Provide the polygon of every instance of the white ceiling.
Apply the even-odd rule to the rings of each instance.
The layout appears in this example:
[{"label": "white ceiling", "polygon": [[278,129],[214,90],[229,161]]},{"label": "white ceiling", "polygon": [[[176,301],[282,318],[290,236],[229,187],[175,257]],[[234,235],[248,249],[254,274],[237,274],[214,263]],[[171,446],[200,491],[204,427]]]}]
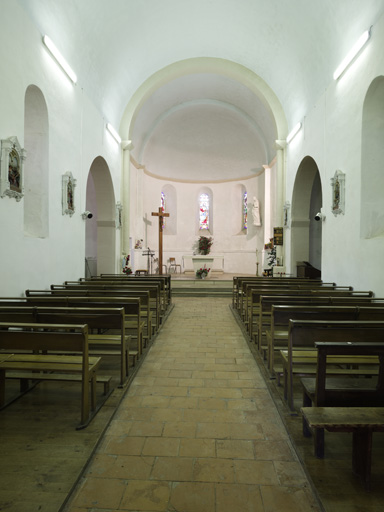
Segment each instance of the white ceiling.
[{"label": "white ceiling", "polygon": [[[112,124],[119,129],[126,107],[135,93],[152,75],[179,61],[204,57],[227,60],[249,69],[264,81],[277,97],[285,114],[288,131],[312,107],[331,82],[333,71],[362,32],[373,24],[384,11],[384,0],[83,0],[17,0],[28,13],[42,34],[48,34],[76,72],[80,86]],[[252,91],[233,77],[204,71],[173,78],[165,82],[147,98],[131,127],[130,135],[134,144],[133,157],[152,173],[172,179],[201,180],[218,180],[252,176],[273,159],[277,135],[275,121],[268,106]]]}]

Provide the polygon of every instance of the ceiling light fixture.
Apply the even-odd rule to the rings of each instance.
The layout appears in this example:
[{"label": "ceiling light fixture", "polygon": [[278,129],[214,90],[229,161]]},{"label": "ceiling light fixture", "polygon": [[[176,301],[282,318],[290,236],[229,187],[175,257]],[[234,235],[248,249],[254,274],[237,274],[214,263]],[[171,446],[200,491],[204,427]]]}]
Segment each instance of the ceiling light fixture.
[{"label": "ceiling light fixture", "polygon": [[119,144],[120,144],[122,140],[118,133],[117,132],[110,123],[107,123],[106,128],[107,126],[107,129]]},{"label": "ceiling light fixture", "polygon": [[334,80],[337,80],[343,73],[349,65],[361,50],[370,38],[370,29],[363,33],[347,55],[340,64],[335,71],[333,75]]},{"label": "ceiling light fixture", "polygon": [[287,143],[289,144],[297,134],[300,130],[302,126],[302,123],[300,122],[298,123],[297,123],[290,133],[288,135],[286,139]]},{"label": "ceiling light fixture", "polygon": [[75,85],[77,82],[77,76],[63,57],[54,44],[50,38],[46,35],[44,35],[43,40],[44,43],[52,55]]}]

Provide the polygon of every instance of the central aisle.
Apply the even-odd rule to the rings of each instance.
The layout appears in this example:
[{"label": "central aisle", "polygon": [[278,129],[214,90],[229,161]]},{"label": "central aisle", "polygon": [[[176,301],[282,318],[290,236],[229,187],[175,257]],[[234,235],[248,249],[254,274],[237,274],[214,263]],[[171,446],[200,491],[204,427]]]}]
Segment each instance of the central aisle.
[{"label": "central aisle", "polygon": [[143,363],[121,404],[66,511],[75,512],[106,510],[189,512],[274,512],[278,510],[300,512],[320,510],[254,359],[230,310],[227,298],[200,298],[176,297],[174,301],[175,307]]}]

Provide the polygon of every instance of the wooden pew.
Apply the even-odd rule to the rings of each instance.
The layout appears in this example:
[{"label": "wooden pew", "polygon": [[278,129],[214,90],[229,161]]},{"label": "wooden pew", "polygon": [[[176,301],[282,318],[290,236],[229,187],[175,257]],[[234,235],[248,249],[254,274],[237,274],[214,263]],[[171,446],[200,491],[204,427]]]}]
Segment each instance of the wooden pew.
[{"label": "wooden pew", "polygon": [[[123,386],[128,376],[128,368],[129,346],[130,336],[125,335],[125,313],[124,308],[101,308],[67,307],[52,307],[52,305],[47,307],[17,303],[12,306],[4,306],[0,304],[0,322],[48,323],[51,324],[77,324],[84,323],[88,325],[88,351],[90,355],[107,356],[118,356],[120,361],[120,386]],[[96,334],[101,330],[112,330],[119,332],[106,341],[102,335]]]},{"label": "wooden pew", "polygon": [[[143,323],[141,319],[140,299],[127,297],[104,297],[86,296],[82,297],[76,296],[57,296],[50,294],[42,296],[33,296],[13,298],[0,297],[0,306],[12,306],[20,304],[50,307],[57,307],[114,308],[124,308],[125,316],[125,334],[136,340],[137,346],[136,351],[129,347],[129,355],[133,360],[134,364],[142,353],[143,347]],[[109,335],[104,335],[106,340],[118,342],[116,335]]]},{"label": "wooden pew", "polygon": [[319,291],[327,290],[343,292],[351,292],[354,288],[346,286],[338,286],[333,283],[312,282],[300,283],[284,283],[276,284],[273,282],[261,286],[245,282],[243,285],[243,289],[242,302],[240,306],[241,315],[245,322],[248,322],[249,314],[251,308],[252,292],[255,290],[265,290],[269,293],[270,290],[284,291],[285,290],[289,291],[293,290],[321,290]]},{"label": "wooden pew", "polygon": [[286,285],[290,283],[297,284],[303,283],[318,282],[323,282],[319,279],[313,280],[307,278],[287,277],[276,277],[272,279],[261,276],[235,276],[233,279],[232,306],[236,309],[239,309],[240,299],[242,292],[242,283],[246,281],[250,283],[260,284],[264,284],[268,285],[269,282],[274,283]]},{"label": "wooden pew", "polygon": [[[317,356],[316,378],[301,378],[303,389],[303,406],[330,407],[376,407],[384,405],[384,342],[380,341],[372,342],[316,342]],[[355,356],[359,364],[370,364],[370,359],[375,359],[378,366],[377,373],[377,378],[366,379],[349,377],[327,377],[327,362],[337,356],[344,360]],[[319,428],[314,430],[315,454],[318,458],[324,458],[324,429]],[[309,435],[308,425],[303,419],[303,435]]]},{"label": "wooden pew", "polygon": [[328,296],[293,296],[268,296],[260,296],[259,309],[258,314],[254,316],[254,321],[253,330],[258,332],[257,336],[254,335],[254,339],[257,343],[258,338],[262,340],[261,344],[260,351],[266,350],[266,344],[264,344],[264,335],[271,325],[271,316],[272,306],[331,306],[353,306],[376,307],[380,308],[384,307],[384,298],[380,298],[368,296],[340,296],[336,295]]},{"label": "wooden pew", "polygon": [[[150,342],[152,337],[160,327],[160,309],[158,301],[157,289],[144,290],[136,289],[133,292],[126,289],[100,289],[97,287],[73,287],[69,286],[62,289],[44,290],[25,290],[26,297],[40,297],[55,296],[64,297],[69,296],[76,297],[101,297],[113,297],[120,296],[130,298],[140,298],[141,309],[141,315],[142,319],[145,323],[145,330],[143,334],[143,338],[146,342]],[[152,313],[154,313],[155,320],[153,323],[153,318]]]},{"label": "wooden pew", "polygon": [[63,284],[81,284],[85,283],[92,284],[113,285],[136,286],[140,285],[144,287],[154,285],[159,286],[160,292],[160,303],[163,311],[165,312],[172,302],[171,283],[171,276],[124,276],[118,275],[118,276],[109,278],[105,277],[95,277],[88,279],[82,279],[79,281],[67,281]]},{"label": "wooden pew", "polygon": [[[25,380],[75,381],[81,383],[81,419],[77,429],[86,427],[96,412],[96,390],[97,374],[101,361],[101,357],[90,357],[88,353],[88,325],[18,323],[2,322],[0,326],[0,347],[1,351],[0,366],[0,407],[5,407],[5,383],[8,372],[17,372],[19,378]],[[63,353],[79,352],[81,355],[59,355],[52,353],[57,351]],[[31,352],[29,354],[21,353],[27,351]]]},{"label": "wooden pew", "polygon": [[[281,351],[284,381],[284,397],[287,401],[289,408],[294,412],[293,387],[294,375],[307,376],[315,375],[317,368],[317,352],[314,347],[317,341],[324,340],[331,342],[338,342],[343,341],[354,342],[358,341],[373,342],[382,341],[384,334],[384,321],[331,321],[289,320],[288,349]],[[335,368],[327,368],[327,374],[338,375],[375,375],[378,371],[372,367],[352,368],[345,368],[340,358],[335,358]]]},{"label": "wooden pew", "polygon": [[[267,344],[266,348],[267,366],[272,377],[276,371],[281,374],[282,368],[275,368],[275,353],[287,348],[288,340],[289,320],[328,320],[332,321],[341,320],[358,320],[359,310],[359,306],[340,306],[304,305],[272,305],[269,329],[266,330],[266,338]],[[382,319],[384,320],[384,308],[380,310]]]},{"label": "wooden pew", "polygon": [[140,282],[146,283],[152,280],[162,283],[164,287],[168,305],[172,304],[172,281],[171,274],[165,274],[161,275],[155,274],[141,275],[137,275],[123,276],[120,274],[102,274],[99,276],[94,276],[89,279],[95,280],[100,279],[112,280],[116,279],[121,280],[122,277],[126,279],[133,280]]},{"label": "wooden pew", "polygon": [[[256,343],[260,352],[260,347],[263,337],[262,338],[263,331],[259,328],[266,324],[264,316],[260,318],[260,309],[261,297],[272,296],[276,298],[295,297],[310,297],[323,298],[326,302],[329,297],[336,298],[343,298],[345,297],[361,299],[373,297],[373,292],[369,291],[351,291],[329,290],[314,289],[308,290],[280,290],[266,291],[252,290],[252,296],[250,325],[253,326],[255,324],[259,326],[256,339]],[[264,310],[263,315],[268,315],[271,313]],[[253,330],[251,331],[252,335],[251,339],[253,339]],[[266,321],[269,323],[269,319]]]},{"label": "wooden pew", "polygon": [[371,487],[372,436],[374,432],[384,432],[384,407],[305,407],[301,409],[303,416],[310,427],[316,429],[325,429],[330,432],[347,432],[353,434],[352,460],[352,470],[363,482],[367,491],[369,491]]},{"label": "wooden pew", "polygon": [[139,292],[149,292],[150,296],[150,304],[148,307],[149,310],[154,312],[156,319],[156,327],[158,329],[166,312],[167,307],[164,306],[164,295],[161,289],[161,285],[158,283],[145,284],[136,282],[130,284],[126,282],[111,282],[98,280],[94,281],[68,282],[63,285],[51,285],[50,289],[55,293],[60,292],[63,290],[73,290],[73,291],[85,289],[106,292],[111,291],[115,292],[118,291],[118,294],[138,295]]}]

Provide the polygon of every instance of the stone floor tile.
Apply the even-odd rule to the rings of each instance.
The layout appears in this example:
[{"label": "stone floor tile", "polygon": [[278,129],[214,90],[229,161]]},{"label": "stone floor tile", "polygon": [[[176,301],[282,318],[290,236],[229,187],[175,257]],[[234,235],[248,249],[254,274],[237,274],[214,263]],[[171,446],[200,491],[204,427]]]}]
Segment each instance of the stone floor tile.
[{"label": "stone floor tile", "polygon": [[216,512],[215,503],[215,486],[211,483],[187,482],[176,482],[173,483],[170,501],[170,511],[195,512]]},{"label": "stone floor tile", "polygon": [[120,504],[119,510],[143,511],[164,512],[168,510],[168,505],[171,492],[171,485],[169,482],[153,481],[142,481],[132,480],[127,483],[125,491]]},{"label": "stone floor tile", "polygon": [[218,458],[241,459],[255,459],[254,455],[253,444],[251,440],[234,440],[216,440],[216,454]]},{"label": "stone floor tile", "polygon": [[272,486],[268,485],[269,486],[261,486],[261,493],[265,512],[275,512],[280,510],[286,512],[320,512],[320,508],[316,502],[312,494],[303,488],[285,487]]},{"label": "stone floor tile", "polygon": [[195,438],[196,434],[197,427],[197,423],[193,422],[167,422],[164,424],[163,435],[165,437],[190,438]]},{"label": "stone floor tile", "polygon": [[234,465],[234,461],[225,459],[203,458],[198,458],[195,462],[193,476],[194,481],[226,483],[235,483]]},{"label": "stone floor tile", "polygon": [[234,460],[234,465],[236,476],[236,482],[242,484],[265,485],[270,485],[274,486],[280,484],[275,468],[272,461],[264,461],[242,460]]},{"label": "stone floor tile", "polygon": [[145,441],[145,437],[111,436],[107,436],[101,450],[104,453],[122,455],[140,455]]},{"label": "stone floor tile", "polygon": [[259,440],[255,440],[254,442],[255,459],[260,460],[289,461],[293,461],[298,460],[291,446],[287,441],[283,440],[279,441]]},{"label": "stone floor tile", "polygon": [[182,438],[180,441],[179,455],[182,457],[215,457],[216,451],[215,439]]},{"label": "stone floor tile", "polygon": [[[216,510],[220,512],[264,512],[264,508],[261,496],[260,487],[253,485],[229,484],[216,484]],[[281,512],[285,512],[283,508]]]},{"label": "stone floor tile", "polygon": [[152,470],[151,477],[152,480],[181,481],[192,481],[194,461],[194,459],[189,457],[156,457]]},{"label": "stone floor tile", "polygon": [[129,436],[138,437],[162,436],[164,425],[162,422],[135,421],[134,421],[129,432]]},{"label": "stone floor tile", "polygon": [[157,437],[155,438],[147,438],[145,442],[142,450],[142,454],[148,456],[148,455],[159,456],[177,456],[179,451],[180,440],[177,438],[161,438]]},{"label": "stone floor tile", "polygon": [[125,491],[125,481],[117,479],[115,480],[96,478],[86,478],[82,484],[72,503],[73,507],[79,507],[101,509],[112,509],[117,510]]}]

